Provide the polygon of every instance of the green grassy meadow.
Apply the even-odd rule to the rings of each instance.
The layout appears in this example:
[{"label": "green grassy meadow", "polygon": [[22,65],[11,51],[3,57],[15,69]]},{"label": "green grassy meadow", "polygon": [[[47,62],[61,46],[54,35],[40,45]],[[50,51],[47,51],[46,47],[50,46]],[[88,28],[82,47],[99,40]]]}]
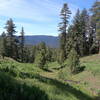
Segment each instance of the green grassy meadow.
[{"label": "green grassy meadow", "polygon": [[34,100],[42,100],[99,100],[100,88],[100,55],[93,55],[91,56],[83,57],[80,62],[81,66],[84,66],[84,71],[74,75],[70,74],[70,72],[69,68],[67,64],[68,63],[66,60],[65,65],[66,66],[61,68],[59,64],[57,62],[53,62],[48,64],[48,68],[47,70],[43,70],[35,66],[35,64],[21,63],[17,62],[14,60],[9,58],[1,59],[0,60],[0,100],[33,100],[32,98],[34,98]]}]

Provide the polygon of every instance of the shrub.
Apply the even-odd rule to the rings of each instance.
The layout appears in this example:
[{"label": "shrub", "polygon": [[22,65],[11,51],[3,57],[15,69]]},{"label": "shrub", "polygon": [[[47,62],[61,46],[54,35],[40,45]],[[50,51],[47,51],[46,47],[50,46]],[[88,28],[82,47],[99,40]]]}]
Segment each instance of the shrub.
[{"label": "shrub", "polygon": [[70,64],[68,64],[70,68],[71,72],[72,73],[76,73],[77,72],[77,68],[81,67],[80,66],[79,61],[80,63],[79,58],[79,56],[74,48],[70,51],[70,52],[68,56],[68,63]]}]

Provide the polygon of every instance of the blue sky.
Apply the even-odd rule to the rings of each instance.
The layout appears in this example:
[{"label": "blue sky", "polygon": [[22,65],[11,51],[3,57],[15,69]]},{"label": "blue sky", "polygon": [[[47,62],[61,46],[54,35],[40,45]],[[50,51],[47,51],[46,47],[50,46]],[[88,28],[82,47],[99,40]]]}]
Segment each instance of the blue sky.
[{"label": "blue sky", "polygon": [[84,8],[85,8],[89,9],[93,4],[95,0],[0,0],[0,33],[3,33],[1,32],[6,30],[4,28],[6,21],[10,18],[12,18],[14,20],[14,24],[15,22],[17,28],[15,29],[18,31],[17,35],[18,35],[20,31],[22,26],[23,26],[25,31],[25,35],[50,35],[57,36],[58,34],[58,29],[57,27],[60,20],[59,19],[59,13],[62,7],[63,3],[68,3],[68,5],[72,13],[71,18],[75,15],[77,9],[80,8],[82,10]]}]

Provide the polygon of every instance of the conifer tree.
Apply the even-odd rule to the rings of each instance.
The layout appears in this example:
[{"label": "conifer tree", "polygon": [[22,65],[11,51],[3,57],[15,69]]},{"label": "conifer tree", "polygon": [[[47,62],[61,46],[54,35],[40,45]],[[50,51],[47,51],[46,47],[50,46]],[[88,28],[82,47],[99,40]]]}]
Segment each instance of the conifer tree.
[{"label": "conifer tree", "polygon": [[80,10],[78,9],[75,16],[73,20],[73,26],[72,26],[70,34],[72,35],[70,35],[71,39],[70,37],[71,40],[69,40],[74,42],[70,42],[75,44],[72,44],[72,48],[74,45],[74,47],[79,54],[80,55],[84,54],[82,52],[84,51],[81,50],[82,48],[81,42],[82,38],[82,28],[81,23]]},{"label": "conifer tree", "polygon": [[88,49],[87,39],[89,28],[89,23],[88,25],[89,19],[89,15],[87,10],[85,9],[83,9],[80,15],[80,19],[81,27],[82,31],[81,29],[81,40],[80,44],[81,42],[80,50],[84,52],[81,52],[81,56],[83,56],[87,55],[89,50]]},{"label": "conifer tree", "polygon": [[49,47],[47,47],[46,50],[46,58],[48,62],[51,62],[52,60],[52,49]]},{"label": "conifer tree", "polygon": [[1,39],[0,48],[0,53],[4,59],[4,56],[5,58],[7,51],[6,53],[7,47],[6,35],[4,31],[1,35]]},{"label": "conifer tree", "polygon": [[22,29],[20,33],[20,43],[21,55],[21,60],[23,63],[24,55],[24,43],[25,41],[24,36],[25,32],[24,34],[24,28],[22,26]]},{"label": "conifer tree", "polygon": [[[98,48],[97,44],[95,40],[96,40],[96,36],[95,35],[96,31],[95,28],[96,30],[95,23],[92,19],[90,15],[89,19],[88,28],[89,28],[88,37],[88,48],[89,52],[87,53],[92,54],[93,52],[96,53],[97,52],[97,48]],[[95,51],[92,49],[96,48]]]},{"label": "conifer tree", "polygon": [[38,46],[37,54],[35,60],[36,65],[41,68],[44,68],[47,61],[46,56],[46,44],[43,42],[41,42]]},{"label": "conifer tree", "polygon": [[74,49],[76,48],[72,48],[68,56],[69,68],[70,66],[71,73],[76,73],[78,68],[80,67],[79,61],[80,63],[79,59],[79,55],[78,55],[76,50]]},{"label": "conifer tree", "polygon": [[16,28],[15,24],[14,24],[12,19],[9,19],[6,24],[6,28],[5,26],[7,33],[6,32],[7,36],[7,56],[14,58],[14,55],[15,51],[13,51],[17,49],[15,49],[16,45],[15,47],[16,42],[15,44],[16,41],[15,34],[16,33],[15,28]]},{"label": "conifer tree", "polygon": [[79,37],[76,37],[76,34],[73,30],[73,25],[70,25],[68,29],[67,41],[66,46],[66,54],[69,55],[70,51],[73,47],[76,48],[77,43],[76,39]]},{"label": "conifer tree", "polygon": [[[89,16],[86,9],[85,9],[80,13],[79,9],[78,9],[73,21],[73,24],[71,29],[73,34],[70,35],[73,37],[74,37],[74,45],[76,49],[76,50],[79,54],[80,56],[84,56],[89,53],[86,51],[88,51],[87,48],[88,50],[87,46],[88,47],[87,43],[88,45],[87,40],[87,36],[89,28],[88,30],[88,24],[87,23],[89,19]],[[71,41],[73,41],[72,39]]]},{"label": "conifer tree", "polygon": [[98,41],[99,49],[99,54],[100,52],[100,1],[96,1],[92,7],[91,9],[92,15],[92,19],[95,23],[96,27],[96,37]]},{"label": "conifer tree", "polygon": [[60,15],[61,17],[61,22],[59,24],[60,37],[59,35],[60,39],[60,50],[61,54],[60,55],[62,56],[60,57],[62,61],[61,60],[62,64],[66,58],[66,47],[65,49],[66,43],[67,32],[68,22],[70,21],[68,21],[71,13],[69,9],[67,4],[66,3],[63,5],[63,9],[62,7]]}]

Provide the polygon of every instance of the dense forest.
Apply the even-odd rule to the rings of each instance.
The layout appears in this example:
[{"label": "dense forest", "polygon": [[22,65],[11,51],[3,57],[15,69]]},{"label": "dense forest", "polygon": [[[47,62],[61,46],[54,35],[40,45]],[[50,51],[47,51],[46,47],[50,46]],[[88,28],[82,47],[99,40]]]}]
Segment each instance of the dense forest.
[{"label": "dense forest", "polygon": [[[41,70],[50,72],[49,68],[50,64],[51,63],[56,62],[60,66],[57,70],[67,67],[68,67],[69,70],[68,70],[71,75],[75,75],[79,73],[84,70],[85,66],[81,66],[80,59],[81,59],[85,57],[90,56],[94,54],[100,54],[100,2],[96,1],[92,7],[88,11],[85,7],[83,10],[77,9],[77,11],[74,17],[73,18],[72,22],[70,22],[71,14],[72,14],[70,8],[67,3],[64,4],[61,10],[60,15],[60,21],[58,25],[59,37],[59,47],[53,48],[54,47],[50,47],[44,42],[42,42],[36,45],[31,45],[25,44],[25,33],[24,28],[23,26],[20,32],[19,31],[20,35],[19,36],[15,35],[19,32],[16,30],[16,26],[12,18],[8,19],[4,28],[6,30],[1,34],[0,39],[0,60],[1,58],[0,63],[1,65],[4,61],[4,59],[6,59],[10,58],[21,64],[30,64],[35,66],[35,68],[39,68]],[[40,100],[39,97],[40,95],[41,100],[50,100],[45,93],[41,90],[39,90],[39,87],[29,87],[25,84],[18,83],[16,80],[9,76],[6,75],[9,75],[3,72],[8,72],[12,73],[12,76],[16,75],[16,71],[10,71],[8,66],[5,70],[3,67],[0,67],[0,85],[1,83],[0,90],[0,100]],[[82,96],[84,96],[87,98],[81,99],[81,97],[76,97],[79,99],[61,99],[64,100],[91,100],[93,99],[89,97],[84,94],[81,93],[81,91],[76,91],[78,93]],[[60,84],[56,79],[56,81],[48,79],[42,77],[40,80],[43,81],[47,82],[48,81],[52,83],[50,84],[56,84],[57,86],[61,86],[61,82]],[[35,77],[39,79],[39,77],[39,75],[35,76],[36,75],[30,75],[23,73],[17,72],[21,74],[18,75],[22,77]],[[2,78],[6,77],[9,82],[8,81],[9,85],[7,88],[6,81]],[[75,92],[74,88],[67,84],[69,89],[70,89]],[[63,85],[62,90],[67,87]],[[19,90],[23,87],[22,91],[24,91],[23,93]],[[50,99],[51,100],[62,100],[60,99]],[[60,70],[59,72],[60,76],[62,74]],[[32,96],[32,92],[34,95],[36,96]],[[10,84],[15,84],[11,86],[10,85]],[[30,91],[28,92],[25,93],[25,91]],[[3,93],[6,91],[5,95]],[[9,95],[10,91],[12,91],[11,94],[10,93]],[[15,97],[17,99],[14,99],[14,95]],[[2,85],[5,84],[5,87]],[[5,89],[8,88],[8,90]],[[9,99],[6,98],[9,97]]]}]

